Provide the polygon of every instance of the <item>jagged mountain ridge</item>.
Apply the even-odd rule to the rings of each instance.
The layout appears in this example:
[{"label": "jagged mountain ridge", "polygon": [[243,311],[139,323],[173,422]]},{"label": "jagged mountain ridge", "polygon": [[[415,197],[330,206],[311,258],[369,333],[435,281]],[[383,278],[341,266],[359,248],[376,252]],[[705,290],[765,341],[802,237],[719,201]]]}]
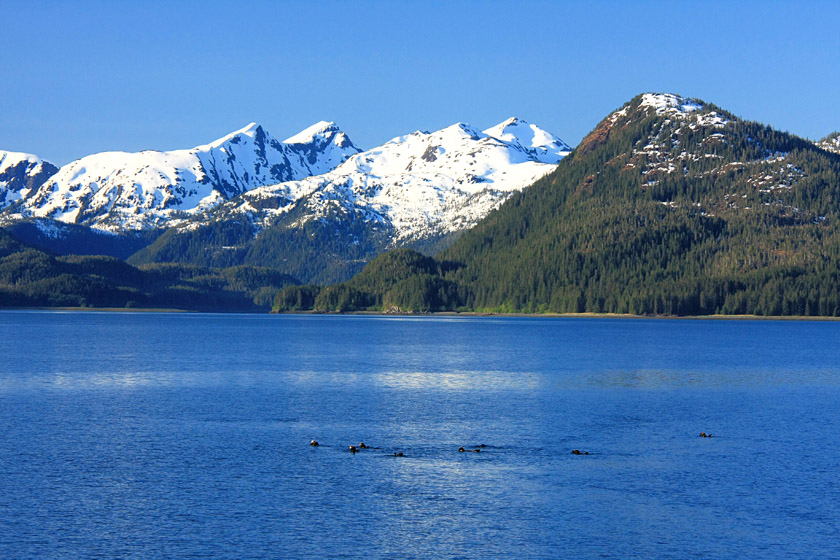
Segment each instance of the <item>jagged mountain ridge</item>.
[{"label": "jagged mountain ridge", "polygon": [[360,151],[334,123],[321,122],[282,142],[277,141],[263,127],[253,123],[214,142],[188,150],[127,152],[107,152],[87,156],[62,167],[46,182],[22,200],[15,213],[6,217],[6,223],[28,218],[48,218],[61,222],[85,225],[114,233],[170,227],[184,220],[189,216],[259,186],[301,178],[331,170],[351,155]]},{"label": "jagged mountain ridge", "polygon": [[[134,258],[133,262],[163,262],[184,257],[190,262],[208,264],[261,262],[277,266],[293,266],[288,272],[304,280],[331,281],[348,277],[369,258],[389,248],[415,244],[432,244],[466,230],[510,196],[551,171],[571,149],[557,137],[519,119],[512,118],[482,132],[462,122],[434,132],[419,131],[396,138],[376,148],[352,156],[334,170],[318,176],[257,188],[222,204],[178,227],[178,234],[170,232]],[[315,254],[306,259],[295,257],[301,266],[289,264],[293,256],[275,249],[287,246],[292,252],[308,246]],[[311,266],[320,259],[328,260],[320,265],[328,269],[341,268],[342,272],[325,274]],[[214,250],[197,250],[207,242]],[[311,246],[312,239],[322,240]]]},{"label": "jagged mountain ridge", "polygon": [[512,118],[482,133],[465,123],[459,123],[435,132],[417,132],[396,138],[377,148],[353,156],[328,174],[256,189],[218,209],[218,214],[239,213],[247,215],[250,221],[268,227],[289,208],[292,200],[308,209],[296,222],[324,219],[339,206],[347,213],[360,212],[365,220],[392,225],[396,243],[462,230],[470,227],[515,191],[522,189],[550,171],[571,149],[558,138],[518,119]]},{"label": "jagged mountain ridge", "polygon": [[58,171],[57,167],[53,164],[34,155],[0,150],[0,211],[17,201],[25,198],[32,192],[37,189]]}]

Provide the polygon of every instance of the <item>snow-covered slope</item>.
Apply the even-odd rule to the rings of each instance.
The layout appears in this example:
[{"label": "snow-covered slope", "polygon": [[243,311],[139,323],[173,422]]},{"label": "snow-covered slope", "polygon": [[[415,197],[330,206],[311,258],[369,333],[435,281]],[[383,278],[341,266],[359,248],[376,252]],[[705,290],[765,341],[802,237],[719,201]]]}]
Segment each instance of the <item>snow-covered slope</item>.
[{"label": "snow-covered slope", "polygon": [[351,155],[360,151],[334,123],[320,122],[282,143],[274,139],[260,126],[253,123],[214,142],[191,149],[174,151],[108,152],[88,156],[64,166],[48,181],[26,199],[15,218],[41,217],[71,223],[82,224],[109,231],[143,230],[174,225],[191,215],[260,186],[299,179],[331,170]]},{"label": "snow-covered slope", "polygon": [[312,220],[345,215],[392,227],[394,245],[468,229],[516,191],[523,189],[554,169],[556,165],[571,149],[558,138],[519,119],[509,119],[482,132],[462,122],[432,133],[420,131],[396,138],[379,147],[353,156],[329,173],[251,190],[243,196],[219,206],[212,214],[220,218],[243,214],[260,229],[273,226],[292,208],[296,208],[296,223],[283,225],[294,228]]},{"label": "snow-covered slope", "polygon": [[528,123],[520,119],[513,117],[501,123],[484,131],[485,134],[522,149],[531,155],[537,161],[545,163],[556,163],[573,149],[555,136],[541,129],[536,125]]},{"label": "snow-covered slope", "polygon": [[0,150],[0,210],[16,201],[24,198],[41,185],[58,170],[56,166],[31,154],[5,151]]}]

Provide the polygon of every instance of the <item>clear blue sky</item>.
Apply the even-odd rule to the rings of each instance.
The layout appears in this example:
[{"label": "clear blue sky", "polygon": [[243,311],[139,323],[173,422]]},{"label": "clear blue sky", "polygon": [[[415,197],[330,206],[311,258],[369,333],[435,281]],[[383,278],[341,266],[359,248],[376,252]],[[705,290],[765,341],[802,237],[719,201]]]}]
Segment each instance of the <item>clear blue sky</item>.
[{"label": "clear blue sky", "polygon": [[125,1],[94,2],[76,1],[0,0],[0,73],[0,149],[34,153],[59,164],[98,151],[187,148],[208,142],[255,120],[281,140],[320,120],[335,120],[361,148],[368,148],[417,129],[434,130],[462,120],[483,129],[514,115],[536,123],[574,145],[607,114],[641,91],[666,91],[707,100],[743,117],[814,139],[840,128],[840,2],[476,2],[324,1],[311,2]]}]

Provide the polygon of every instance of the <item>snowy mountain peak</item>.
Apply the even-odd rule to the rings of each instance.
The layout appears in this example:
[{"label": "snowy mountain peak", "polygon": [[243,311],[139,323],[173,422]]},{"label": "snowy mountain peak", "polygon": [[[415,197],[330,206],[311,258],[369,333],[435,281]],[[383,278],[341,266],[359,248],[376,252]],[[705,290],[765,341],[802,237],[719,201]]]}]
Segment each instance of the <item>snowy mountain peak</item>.
[{"label": "snowy mountain peak", "polygon": [[692,130],[698,126],[721,128],[731,123],[732,116],[727,114],[718,112],[699,100],[686,98],[675,94],[665,93],[645,93],[627,103],[620,109],[615,111],[605,119],[609,126],[613,126],[621,119],[644,118],[652,113],[664,117],[669,120],[673,119],[686,123]]},{"label": "snowy mountain peak", "polygon": [[503,128],[516,125],[522,124],[526,124],[528,123],[518,117],[512,116],[514,117],[510,117],[498,125],[496,126]]},{"label": "snowy mountain peak", "polygon": [[414,135],[447,137],[453,139],[460,138],[477,140],[485,136],[483,133],[468,123],[458,122],[437,131],[431,133],[427,132],[418,131],[412,134]]},{"label": "snowy mountain peak", "polygon": [[694,99],[690,99],[673,94],[653,93],[642,94],[640,107],[653,108],[657,115],[666,115],[670,117],[677,118],[689,123],[690,128],[698,126],[721,128],[730,123],[730,118],[713,110],[701,101]]},{"label": "snowy mountain peak", "polygon": [[211,149],[218,148],[229,142],[238,142],[240,137],[244,136],[252,138],[264,132],[261,126],[254,122],[236,131],[230,133],[206,145],[198,146],[194,149],[202,151],[207,151]]},{"label": "snowy mountain peak", "polygon": [[0,209],[4,208],[14,202],[26,197],[33,190],[38,188],[52,175],[57,171],[57,167],[35,155],[25,153],[4,151],[0,149]]},{"label": "snowy mountain peak", "polygon": [[310,146],[322,151],[326,150],[335,149],[340,150],[341,155],[331,168],[339,164],[352,154],[361,152],[362,150],[354,145],[346,134],[336,123],[329,121],[321,121],[288,138],[283,143],[290,146]]},{"label": "snowy mountain peak", "polygon": [[556,163],[571,152],[571,147],[554,135],[545,131],[537,126],[516,117],[512,117],[499,124],[484,131],[484,134],[519,147],[533,156],[539,161],[545,163]]},{"label": "snowy mountain peak", "polygon": [[321,121],[284,140],[284,144],[300,144],[311,143],[317,138],[324,138],[343,131],[333,122]]},{"label": "snowy mountain peak", "polygon": [[29,164],[37,165],[43,161],[38,156],[31,154],[19,152],[15,152],[0,150],[0,169],[2,169],[17,165],[22,162],[26,161]]}]

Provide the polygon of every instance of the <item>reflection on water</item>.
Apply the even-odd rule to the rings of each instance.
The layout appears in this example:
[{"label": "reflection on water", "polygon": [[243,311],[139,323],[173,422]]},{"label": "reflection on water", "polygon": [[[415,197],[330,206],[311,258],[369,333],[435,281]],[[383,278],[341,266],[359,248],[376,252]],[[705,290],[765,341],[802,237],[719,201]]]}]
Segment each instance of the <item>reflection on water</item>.
[{"label": "reflection on water", "polygon": [[385,388],[402,390],[425,389],[467,391],[528,390],[534,390],[540,386],[540,376],[535,373],[515,373],[496,371],[457,371],[448,373],[436,372],[384,372],[373,374],[372,379],[374,383]]}]

